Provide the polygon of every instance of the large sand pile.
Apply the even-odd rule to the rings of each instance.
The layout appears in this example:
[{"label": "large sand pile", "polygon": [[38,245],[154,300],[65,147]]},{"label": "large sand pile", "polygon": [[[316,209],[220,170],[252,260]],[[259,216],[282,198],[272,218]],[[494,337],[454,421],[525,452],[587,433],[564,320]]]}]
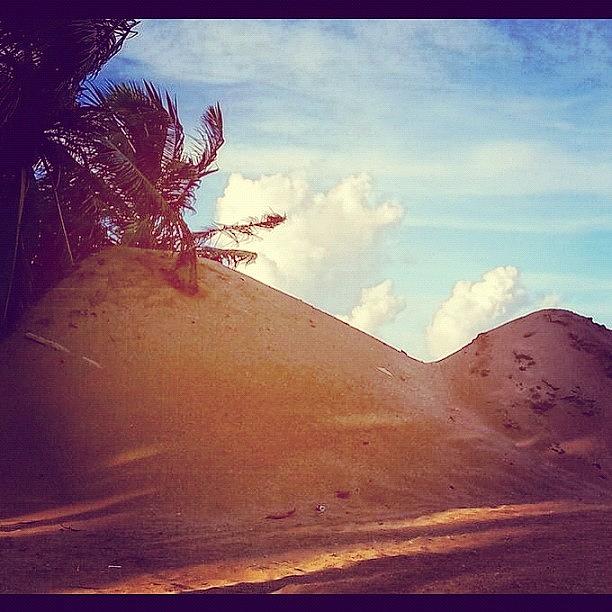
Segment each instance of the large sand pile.
[{"label": "large sand pile", "polygon": [[534,450],[539,461],[553,461],[561,467],[577,472],[586,482],[595,479],[607,480],[611,473],[612,419],[610,415],[610,404],[612,397],[612,332],[588,319],[568,311],[549,309],[532,314],[480,335],[469,345],[441,362],[440,367],[449,384],[452,401],[477,413],[496,431],[512,440],[518,448]]},{"label": "large sand pile", "polygon": [[[182,294],[167,282],[174,261],[169,255],[132,249],[112,249],[92,256],[37,304],[14,333],[1,344],[0,377],[3,417],[0,432],[1,530],[7,534],[48,533],[67,520],[97,519],[95,534],[118,549],[155,550],[157,565],[202,562],[192,548],[180,551],[160,534],[217,530],[247,530],[243,533],[269,529],[341,529],[340,525],[389,517],[413,517],[448,509],[605,498],[610,489],[610,421],[607,412],[612,390],[610,371],[611,333],[568,312],[542,311],[484,335],[467,348],[438,364],[421,363],[305,304],[211,261],[199,265],[202,289],[196,297]],[[30,574],[24,569],[3,585],[6,590],[74,589],[77,580]],[[59,564],[64,543],[49,534],[47,546]],[[95,571],[89,578],[98,585],[118,579]],[[90,541],[80,538],[81,554],[91,556]],[[128,588],[146,590],[140,581]],[[131,574],[145,573],[141,563]]]}]

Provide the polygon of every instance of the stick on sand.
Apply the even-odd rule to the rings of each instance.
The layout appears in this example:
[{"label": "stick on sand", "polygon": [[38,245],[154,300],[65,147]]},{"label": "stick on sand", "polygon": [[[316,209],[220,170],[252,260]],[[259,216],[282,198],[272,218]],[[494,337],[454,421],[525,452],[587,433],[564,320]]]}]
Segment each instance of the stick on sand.
[{"label": "stick on sand", "polygon": [[24,336],[42,345],[53,349],[57,351],[63,352],[70,353],[70,350],[60,344],[56,342],[30,332],[26,332]]}]

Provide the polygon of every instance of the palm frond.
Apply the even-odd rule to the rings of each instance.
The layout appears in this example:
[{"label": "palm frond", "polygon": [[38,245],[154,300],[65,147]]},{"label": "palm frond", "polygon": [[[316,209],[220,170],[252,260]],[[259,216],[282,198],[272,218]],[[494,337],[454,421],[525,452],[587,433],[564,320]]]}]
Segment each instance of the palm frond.
[{"label": "palm frond", "polygon": [[199,257],[216,261],[226,266],[234,268],[241,264],[247,265],[254,262],[258,256],[255,252],[233,249],[224,249],[208,246],[196,246],[196,252]]},{"label": "palm frond", "polygon": [[142,86],[135,82],[90,86],[86,91],[83,98],[86,103],[96,110],[102,120],[105,115],[108,125],[124,137],[124,141],[132,152],[140,169],[152,181],[157,181],[169,165],[182,156],[184,139],[183,129],[179,119],[175,102],[168,96],[164,99],[159,91],[146,80]]},{"label": "palm frond", "polygon": [[202,115],[200,120],[199,137],[199,141],[194,145],[198,155],[197,165],[203,177],[217,170],[210,167],[216,159],[220,147],[224,144],[223,127],[223,120],[221,110],[218,103],[207,108]]},{"label": "palm frond", "polygon": [[268,213],[260,219],[252,217],[245,222],[231,225],[221,224],[215,224],[210,227],[200,231],[194,232],[194,236],[198,242],[206,243],[215,235],[223,235],[228,236],[231,240],[237,244],[244,239],[252,238],[257,236],[257,230],[274,228],[286,220],[286,216],[275,213]]}]

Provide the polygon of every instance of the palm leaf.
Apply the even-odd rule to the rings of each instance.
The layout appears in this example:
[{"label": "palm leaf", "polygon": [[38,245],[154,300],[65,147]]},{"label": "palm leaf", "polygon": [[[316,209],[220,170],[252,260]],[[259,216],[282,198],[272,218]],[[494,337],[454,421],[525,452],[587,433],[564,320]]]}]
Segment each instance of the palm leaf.
[{"label": "palm leaf", "polygon": [[109,120],[119,126],[131,148],[137,163],[142,172],[155,182],[165,170],[167,166],[182,155],[184,139],[183,129],[179,119],[176,104],[169,96],[164,97],[151,83],[144,81],[143,87],[134,82],[117,84],[107,83],[102,86],[90,86],[84,95],[84,101],[96,109],[96,113],[107,114]]}]

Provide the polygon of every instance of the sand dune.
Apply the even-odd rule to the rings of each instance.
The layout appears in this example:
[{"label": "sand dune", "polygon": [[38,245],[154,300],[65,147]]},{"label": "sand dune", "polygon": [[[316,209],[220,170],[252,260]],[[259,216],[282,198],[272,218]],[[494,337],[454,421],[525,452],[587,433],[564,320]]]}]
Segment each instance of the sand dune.
[{"label": "sand dune", "polygon": [[514,321],[480,336],[468,346],[441,362],[440,366],[449,384],[453,401],[464,405],[481,416],[491,428],[512,440],[518,448],[540,451],[540,461],[552,461],[560,467],[574,471],[587,481],[598,479],[606,480],[611,471],[610,448],[612,441],[612,420],[609,413],[612,388],[612,332],[588,319],[564,310],[543,310]]},{"label": "sand dune", "polygon": [[[419,362],[326,314],[212,261],[200,264],[201,290],[195,297],[182,294],[167,282],[173,259],[167,254],[131,249],[109,249],[90,258],[32,308],[17,330],[1,344],[0,383],[4,420],[0,428],[1,543],[20,554],[0,563],[4,591],[170,592],[285,580],[299,572],[301,587],[288,582],[260,590],[363,590],[365,575],[345,568],[391,555],[398,558],[394,581],[369,583],[371,590],[483,590],[484,577],[418,582],[418,557],[410,540],[461,528],[465,508],[480,526],[494,508],[507,507],[514,523],[480,537],[485,548],[522,529],[517,541],[529,542],[529,512],[556,518],[537,528],[561,533],[565,514],[595,516],[584,537],[610,538],[603,527],[610,498],[610,399],[612,395],[612,332],[574,314],[557,310],[540,311],[484,334],[466,348],[438,363]],[[422,544],[430,560],[450,549],[437,540]],[[405,522],[438,516],[415,535]],[[609,571],[586,590],[604,590],[612,585]],[[74,551],[63,575],[56,571],[70,548]],[[464,548],[475,550],[477,540],[463,532]],[[324,568],[340,571],[318,587]],[[411,579],[400,570],[409,559]]]}]

